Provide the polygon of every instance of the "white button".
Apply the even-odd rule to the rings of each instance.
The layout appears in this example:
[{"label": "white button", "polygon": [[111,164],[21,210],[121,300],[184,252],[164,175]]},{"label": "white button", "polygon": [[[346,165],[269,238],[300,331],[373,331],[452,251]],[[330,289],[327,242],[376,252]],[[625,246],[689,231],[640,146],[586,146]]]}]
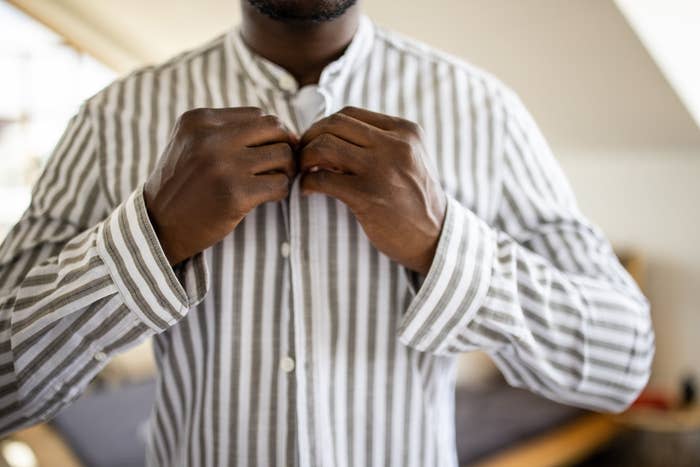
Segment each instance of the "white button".
[{"label": "white button", "polygon": [[290,255],[290,244],[286,241],[282,243],[280,248],[281,252],[281,255],[286,258]]},{"label": "white button", "polygon": [[290,357],[286,356],[281,359],[280,363],[280,367],[283,371],[288,373],[294,370],[295,366],[295,361]]},{"label": "white button", "polygon": [[99,351],[101,352],[97,352],[94,356],[95,360],[100,361],[98,362],[103,362],[107,359],[107,355],[103,352]]}]

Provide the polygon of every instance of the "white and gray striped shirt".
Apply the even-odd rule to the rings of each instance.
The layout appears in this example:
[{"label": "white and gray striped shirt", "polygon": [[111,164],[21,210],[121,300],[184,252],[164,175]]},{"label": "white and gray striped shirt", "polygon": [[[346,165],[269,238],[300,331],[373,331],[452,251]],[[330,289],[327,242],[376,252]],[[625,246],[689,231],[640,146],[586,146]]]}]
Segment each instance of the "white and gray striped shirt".
[{"label": "white and gray striped shirt", "polygon": [[[152,336],[159,370],[156,400],[149,422],[148,463],[154,466],[456,466],[453,408],[456,355],[479,348],[488,352],[509,382],[565,403],[615,412],[626,407],[646,383],[655,343],[646,300],[615,258],[607,241],[579,212],[569,186],[538,129],[516,96],[493,77],[457,59],[378,27],[365,17],[345,54],[325,69],[318,84],[303,91],[317,97],[298,99],[297,86],[290,74],[247,49],[237,29],[161,65],[135,71],[88,100],[70,123],[33,192],[31,205],[0,248],[0,428],[3,433],[47,419],[78,396],[111,356]],[[416,276],[375,249],[345,205],[321,194],[301,197],[297,178],[286,201],[260,205],[222,241],[173,269],[169,267],[145,212],[141,186],[164,148],[175,119],[188,108],[258,106],[302,132],[310,121],[335,112],[347,104],[413,120],[424,128],[431,166],[448,195],[447,212],[433,264],[426,277]]]}]

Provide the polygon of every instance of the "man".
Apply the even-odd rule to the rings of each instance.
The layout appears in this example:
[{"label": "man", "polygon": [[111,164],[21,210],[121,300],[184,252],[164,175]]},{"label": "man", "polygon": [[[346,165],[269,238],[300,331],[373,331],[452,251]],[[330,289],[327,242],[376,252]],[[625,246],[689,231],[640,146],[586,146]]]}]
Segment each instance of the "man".
[{"label": "man", "polygon": [[148,428],[148,463],[161,466],[455,466],[453,410],[455,364],[458,353],[481,349],[488,352],[509,382],[561,402],[606,411],[620,411],[629,405],[647,381],[654,346],[647,302],[618,263],[606,240],[580,213],[564,177],[533,121],[515,95],[491,76],[456,59],[374,26],[351,0],[249,0],[243,3],[242,27],[160,65],[137,70],[90,99],[71,122],[34,191],[32,204],[0,249],[2,344],[2,431],[6,432],[46,419],[75,399],[112,356],[152,336],[159,369],[156,401]]}]

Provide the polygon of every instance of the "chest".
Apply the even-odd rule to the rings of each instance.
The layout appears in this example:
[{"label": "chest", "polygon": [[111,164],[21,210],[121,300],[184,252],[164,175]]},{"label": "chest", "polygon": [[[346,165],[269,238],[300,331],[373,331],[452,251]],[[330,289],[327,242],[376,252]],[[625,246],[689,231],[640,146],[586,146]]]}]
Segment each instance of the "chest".
[{"label": "chest", "polygon": [[493,136],[496,124],[489,111],[489,102],[485,94],[481,95],[448,71],[437,67],[430,73],[417,66],[398,74],[384,67],[361,69],[344,80],[327,87],[307,86],[294,93],[283,93],[259,88],[244,76],[231,71],[224,73],[217,70],[198,76],[182,66],[156,75],[147,72],[112,89],[106,100],[99,133],[104,183],[111,201],[116,205],[146,179],[166,146],[175,121],[186,110],[199,107],[222,107],[255,106],[275,115],[300,134],[315,121],[350,105],[404,118],[416,122],[423,128],[427,153],[426,165],[430,167],[445,191],[484,219],[491,218],[495,197],[494,168],[499,149]]}]

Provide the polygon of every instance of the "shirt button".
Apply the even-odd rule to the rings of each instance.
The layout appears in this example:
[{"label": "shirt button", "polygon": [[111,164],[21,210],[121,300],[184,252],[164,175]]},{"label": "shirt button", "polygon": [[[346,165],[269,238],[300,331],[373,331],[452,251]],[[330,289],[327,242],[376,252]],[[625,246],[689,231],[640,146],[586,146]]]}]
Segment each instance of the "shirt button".
[{"label": "shirt button", "polygon": [[96,360],[99,362],[103,362],[107,359],[107,355],[103,352],[99,351],[100,352],[95,353],[94,358]]},{"label": "shirt button", "polygon": [[295,361],[290,357],[286,356],[281,359],[280,363],[280,367],[284,372],[289,373],[293,371],[295,367]]},{"label": "shirt button", "polygon": [[290,244],[286,241],[282,243],[280,249],[281,255],[286,258],[289,257],[290,253]]}]

